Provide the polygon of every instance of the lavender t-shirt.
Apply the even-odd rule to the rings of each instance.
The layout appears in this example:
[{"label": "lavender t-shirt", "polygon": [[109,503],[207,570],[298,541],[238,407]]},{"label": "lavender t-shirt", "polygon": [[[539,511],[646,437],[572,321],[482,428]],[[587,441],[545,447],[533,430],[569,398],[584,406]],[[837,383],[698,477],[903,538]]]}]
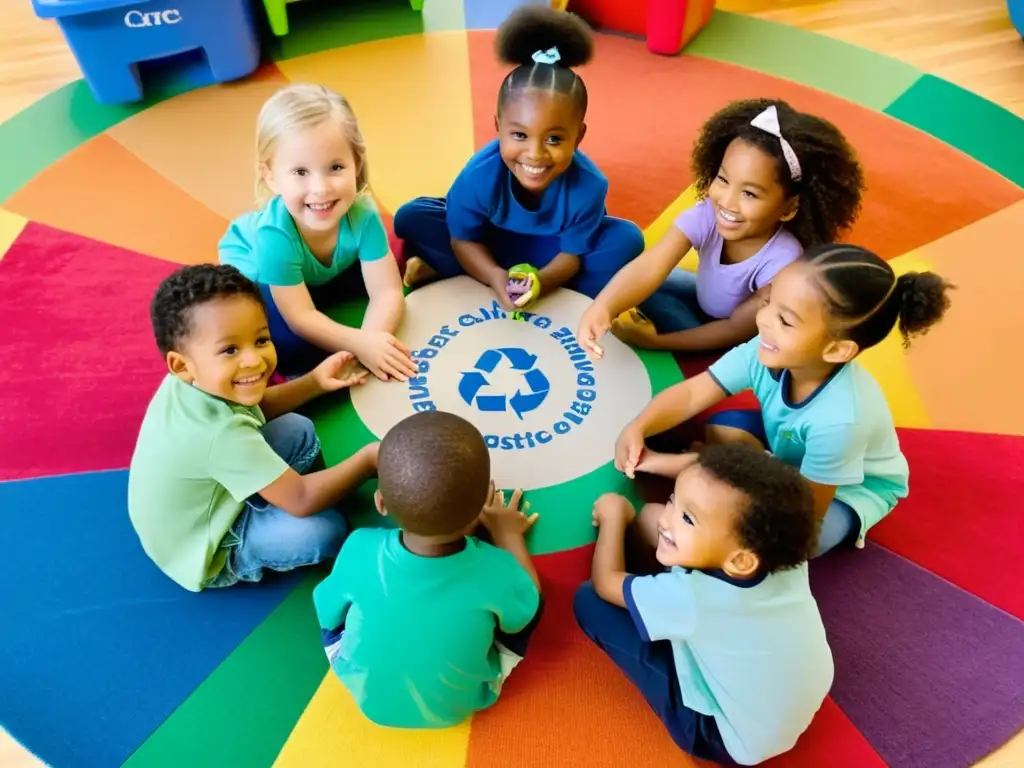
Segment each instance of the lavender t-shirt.
[{"label": "lavender t-shirt", "polygon": [[779,271],[799,257],[803,249],[799,242],[790,232],[780,227],[758,252],[744,261],[734,264],[721,263],[723,240],[715,225],[715,205],[706,198],[678,216],[674,224],[689,238],[699,257],[697,275],[697,296],[701,309],[714,318],[728,318],[737,307],[770,282]]}]

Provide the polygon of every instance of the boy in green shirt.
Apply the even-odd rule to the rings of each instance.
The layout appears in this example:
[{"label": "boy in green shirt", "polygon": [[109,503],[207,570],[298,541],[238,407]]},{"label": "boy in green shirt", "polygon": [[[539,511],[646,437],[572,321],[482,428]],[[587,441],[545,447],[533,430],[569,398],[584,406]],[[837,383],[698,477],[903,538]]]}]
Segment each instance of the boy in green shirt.
[{"label": "boy in green shirt", "polygon": [[[414,414],[393,427],[383,438],[379,454],[377,509],[396,523],[397,529],[359,529],[348,538],[329,577],[314,590],[314,600],[330,664],[367,718],[380,725],[407,728],[442,728],[455,725],[496,702],[504,679],[525,653],[527,641],[540,616],[540,584],[526,548],[524,534],[536,519],[520,510],[521,491],[516,491],[507,503],[490,481],[490,455],[480,432],[466,420],[450,413],[431,411]],[[495,544],[484,543],[471,534],[482,524]]]},{"label": "boy in green shirt", "polygon": [[364,382],[367,373],[356,371],[351,353],[333,354],[309,374],[268,389],[277,361],[260,290],[232,266],[184,266],[159,286],[149,310],[156,340],[169,371],[147,408],[130,467],[128,503],[130,519],[148,556],[173,580],[190,591],[260,580],[265,568],[281,572],[336,556],[348,531],[346,520],[331,506],[375,473],[377,444],[370,445],[335,467],[305,474],[320,455],[320,444],[311,421],[291,411],[317,396]]}]

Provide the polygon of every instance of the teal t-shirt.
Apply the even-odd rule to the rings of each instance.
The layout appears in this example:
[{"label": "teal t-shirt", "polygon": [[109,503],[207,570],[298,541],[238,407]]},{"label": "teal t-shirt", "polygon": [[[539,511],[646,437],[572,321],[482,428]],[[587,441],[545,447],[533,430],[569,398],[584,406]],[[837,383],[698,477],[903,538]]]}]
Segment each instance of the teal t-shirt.
[{"label": "teal t-shirt", "polygon": [[760,402],[763,421],[771,452],[786,463],[798,468],[804,477],[819,484],[837,486],[836,498],[850,505],[861,519],[860,538],[891,511],[898,501],[908,494],[909,466],[901,450],[890,410],[884,394],[873,377],[855,361],[843,366],[809,397],[799,404],[792,404],[787,395],[789,371],[771,371],[758,360],[757,354],[760,336],[731,350],[709,368],[709,374],[731,395],[750,388]]},{"label": "teal t-shirt", "polygon": [[129,470],[128,495],[129,516],[146,553],[166,575],[188,590],[198,591],[223,569],[227,552],[219,546],[243,508],[245,500],[279,479],[288,469],[287,463],[269,446],[260,430],[266,420],[259,406],[243,406],[214,397],[168,373],[152,399],[144,417]]},{"label": "teal t-shirt", "polygon": [[496,628],[511,634],[525,629],[539,608],[539,592],[530,577],[510,553],[468,537],[463,550],[447,557],[429,558],[411,554],[402,544],[400,530],[364,528],[354,531],[346,541],[329,576],[314,589],[314,602],[321,628],[332,632],[343,626],[338,653],[331,666],[367,718],[382,726],[412,728],[441,728],[456,725],[475,712],[496,702],[501,681],[501,670],[494,635]]},{"label": "teal t-shirt", "polygon": [[715,718],[724,745],[732,758],[742,765],[754,765],[791,749],[821,706],[834,680],[834,663],[818,608],[810,589],[806,562],[796,569],[781,571],[747,582],[736,581],[721,573],[708,573],[675,567],[656,576],[628,576],[623,588],[626,605],[641,637],[648,642],[668,640],[672,647],[674,664],[683,703],[690,709]]},{"label": "teal t-shirt", "polygon": [[340,221],[337,242],[330,266],[325,266],[308,248],[279,195],[260,209],[244,214],[231,223],[218,245],[220,263],[234,266],[251,280],[267,285],[288,286],[303,284],[316,287],[331,281],[358,261],[367,262],[379,260],[388,254],[389,246],[384,226],[372,200],[366,196],[359,196]]}]

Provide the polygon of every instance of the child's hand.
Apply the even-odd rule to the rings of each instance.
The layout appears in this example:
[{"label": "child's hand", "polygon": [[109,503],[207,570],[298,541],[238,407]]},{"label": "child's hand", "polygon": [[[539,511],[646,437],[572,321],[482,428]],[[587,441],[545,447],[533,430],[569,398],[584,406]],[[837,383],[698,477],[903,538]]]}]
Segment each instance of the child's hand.
[{"label": "child's hand", "polygon": [[499,267],[496,270],[489,284],[489,286],[495,295],[500,305],[506,312],[511,313],[516,312],[516,305],[509,296],[508,287],[508,274]]},{"label": "child's hand", "polygon": [[378,467],[378,458],[380,442],[376,441],[363,446],[358,453],[366,461],[368,465],[375,473]]},{"label": "child's hand", "polygon": [[537,512],[527,517],[526,513],[530,506],[528,501],[520,508],[523,493],[522,489],[515,489],[506,505],[503,493],[500,489],[496,489],[492,480],[490,487],[487,500],[480,516],[480,523],[488,530],[496,544],[503,537],[515,536],[520,537],[530,529],[538,517]]},{"label": "child's hand", "polygon": [[359,362],[351,352],[341,351],[330,356],[313,369],[312,375],[321,392],[326,393],[362,384],[367,380],[368,372]]},{"label": "child's hand", "polygon": [[645,448],[644,436],[641,428],[634,423],[630,423],[623,429],[618,438],[615,446],[614,465],[616,469],[622,472],[632,480],[635,476],[635,472],[642,459]]},{"label": "child's hand", "polygon": [[379,379],[383,381],[394,379],[406,381],[417,373],[417,367],[411,356],[410,350],[406,347],[393,335],[385,331],[369,330],[361,330],[354,351],[361,362]]},{"label": "child's hand", "polygon": [[640,315],[635,310],[631,310],[626,317],[617,319],[611,324],[611,332],[623,342],[640,349],[659,349],[659,335],[653,323]]},{"label": "child's hand", "polygon": [[602,304],[595,302],[583,313],[577,332],[577,340],[595,360],[603,357],[605,350],[596,342],[611,328],[612,320],[608,311]]},{"label": "child's hand", "polygon": [[623,529],[633,522],[636,516],[635,508],[624,496],[612,493],[606,493],[595,502],[592,512],[592,521],[594,526],[599,527],[621,523]]}]

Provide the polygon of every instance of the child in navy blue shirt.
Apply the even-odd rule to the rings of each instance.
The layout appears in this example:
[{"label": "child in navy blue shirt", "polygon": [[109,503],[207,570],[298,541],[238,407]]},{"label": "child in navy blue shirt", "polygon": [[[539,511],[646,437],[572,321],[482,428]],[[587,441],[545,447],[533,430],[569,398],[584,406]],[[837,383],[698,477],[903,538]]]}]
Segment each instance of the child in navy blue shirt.
[{"label": "child in navy blue shirt", "polygon": [[[492,288],[501,305],[510,311],[563,285],[594,298],[619,269],[643,252],[643,234],[635,224],[606,215],[607,178],[578,148],[586,130],[587,91],[583,81],[571,68],[587,63],[593,51],[589,29],[578,17],[537,4],[518,8],[499,28],[496,45],[501,60],[517,66],[503,80],[499,93],[496,125],[499,136],[471,158],[454,182],[446,198],[418,198],[400,207],[394,219],[395,235],[404,240],[408,260],[405,279],[407,287],[437,277],[445,278],[465,273]],[[514,296],[516,273],[509,268],[525,262],[537,270],[518,303],[509,297],[510,279]]]}]

